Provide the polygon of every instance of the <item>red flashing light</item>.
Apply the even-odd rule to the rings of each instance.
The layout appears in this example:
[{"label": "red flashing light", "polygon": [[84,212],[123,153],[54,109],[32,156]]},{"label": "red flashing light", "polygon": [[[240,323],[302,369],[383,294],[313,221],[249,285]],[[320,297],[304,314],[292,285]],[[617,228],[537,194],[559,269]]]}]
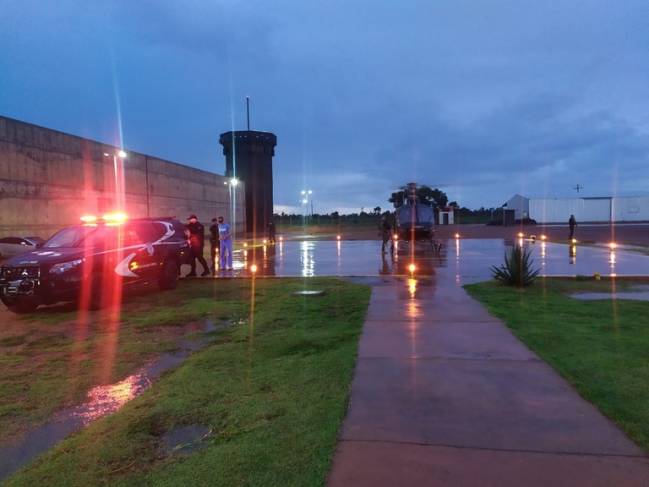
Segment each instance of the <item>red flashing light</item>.
[{"label": "red flashing light", "polygon": [[94,223],[97,221],[97,217],[93,215],[84,215],[79,219],[84,223]]},{"label": "red flashing light", "polygon": [[103,220],[109,223],[112,223],[117,224],[122,223],[128,219],[128,216],[123,212],[115,212],[113,213],[108,213],[103,215]]}]

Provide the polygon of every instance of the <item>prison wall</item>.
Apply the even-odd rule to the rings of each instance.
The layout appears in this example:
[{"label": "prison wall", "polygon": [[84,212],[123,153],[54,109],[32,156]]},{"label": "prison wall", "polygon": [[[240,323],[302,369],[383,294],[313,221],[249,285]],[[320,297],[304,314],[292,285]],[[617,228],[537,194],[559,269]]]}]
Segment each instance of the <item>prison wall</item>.
[{"label": "prison wall", "polygon": [[[33,235],[46,237],[62,227],[79,222],[79,217],[84,214],[101,214],[115,210],[121,198],[130,217],[174,216],[183,221],[194,212],[203,223],[208,223],[213,217],[221,215],[230,220],[233,214],[237,231],[245,230],[245,187],[240,183],[233,194],[224,176],[128,150],[124,160],[113,157],[119,149],[114,146],[0,116],[0,236],[12,235],[21,236]],[[234,214],[229,210],[233,199]]]}]

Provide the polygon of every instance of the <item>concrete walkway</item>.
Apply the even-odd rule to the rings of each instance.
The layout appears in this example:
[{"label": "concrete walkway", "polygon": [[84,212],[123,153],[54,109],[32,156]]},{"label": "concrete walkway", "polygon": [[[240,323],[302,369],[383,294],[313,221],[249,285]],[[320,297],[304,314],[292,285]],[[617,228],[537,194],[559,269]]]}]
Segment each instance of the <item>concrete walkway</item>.
[{"label": "concrete walkway", "polygon": [[492,317],[452,279],[434,278],[427,283],[418,282],[413,298],[406,279],[387,278],[374,288],[359,348],[359,355],[352,387],[350,407],[343,426],[329,481],[329,486],[406,486],[429,485],[469,486],[649,486],[649,460],[617,427],[577,394],[557,373],[519,342],[500,321]]}]

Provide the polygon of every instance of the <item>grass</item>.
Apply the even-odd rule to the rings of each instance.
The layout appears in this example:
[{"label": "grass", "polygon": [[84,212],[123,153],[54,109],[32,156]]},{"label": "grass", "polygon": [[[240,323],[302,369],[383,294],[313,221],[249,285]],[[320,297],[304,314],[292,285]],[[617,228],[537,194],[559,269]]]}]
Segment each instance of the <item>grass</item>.
[{"label": "grass", "polygon": [[492,314],[501,318],[521,340],[552,366],[577,389],[582,396],[594,404],[606,415],[614,421],[645,450],[649,450],[649,302],[622,300],[579,301],[567,295],[579,291],[608,292],[630,288],[635,283],[620,281],[583,281],[544,279],[529,288],[519,289],[504,286],[491,282],[465,286],[470,294],[484,303]]},{"label": "grass", "polygon": [[[260,279],[252,287],[249,280],[187,283],[180,292],[190,301],[195,300],[201,312],[217,317],[235,313],[238,324],[217,335],[213,344],[189,357],[183,365],[164,376],[150,389],[115,414],[98,421],[65,441],[7,481],[9,485],[258,485],[299,486],[324,484],[335,446],[338,428],[344,416],[360,330],[369,299],[369,288],[333,279],[299,279]],[[193,424],[207,425],[213,432],[205,448],[188,455],[169,455],[160,450],[161,436],[176,426]],[[290,293],[305,287],[326,290],[324,297],[300,297]],[[151,326],[150,320],[140,315],[134,326],[144,328]]]},{"label": "grass", "polygon": [[[213,289],[198,282],[186,282],[173,293],[140,293],[126,299],[117,322],[112,317],[109,309],[90,312],[84,317],[71,305],[45,308],[29,315],[17,316],[3,310],[0,319],[4,324],[0,329],[0,441],[6,441],[18,435],[28,427],[42,423],[58,409],[81,402],[92,385],[117,382],[158,354],[176,349],[179,338],[195,329],[186,326],[200,324],[207,318],[217,321],[230,321],[245,313],[246,305],[241,299],[242,291],[232,284]],[[209,299],[203,289],[209,289]]]}]

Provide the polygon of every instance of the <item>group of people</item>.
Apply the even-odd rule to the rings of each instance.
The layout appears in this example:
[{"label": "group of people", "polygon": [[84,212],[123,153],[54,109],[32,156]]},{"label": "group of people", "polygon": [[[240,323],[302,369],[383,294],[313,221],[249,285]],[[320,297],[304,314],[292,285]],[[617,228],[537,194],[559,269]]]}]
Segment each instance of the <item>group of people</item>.
[{"label": "group of people", "polygon": [[186,276],[191,277],[196,276],[196,260],[200,263],[203,268],[202,277],[216,273],[216,255],[219,254],[219,269],[232,270],[233,266],[232,247],[232,237],[230,224],[226,223],[222,216],[212,219],[212,225],[209,227],[211,252],[210,253],[212,266],[210,268],[203,255],[205,232],[204,226],[198,220],[197,216],[193,214],[189,216],[185,231],[188,241],[190,249],[190,256],[191,272]]}]

